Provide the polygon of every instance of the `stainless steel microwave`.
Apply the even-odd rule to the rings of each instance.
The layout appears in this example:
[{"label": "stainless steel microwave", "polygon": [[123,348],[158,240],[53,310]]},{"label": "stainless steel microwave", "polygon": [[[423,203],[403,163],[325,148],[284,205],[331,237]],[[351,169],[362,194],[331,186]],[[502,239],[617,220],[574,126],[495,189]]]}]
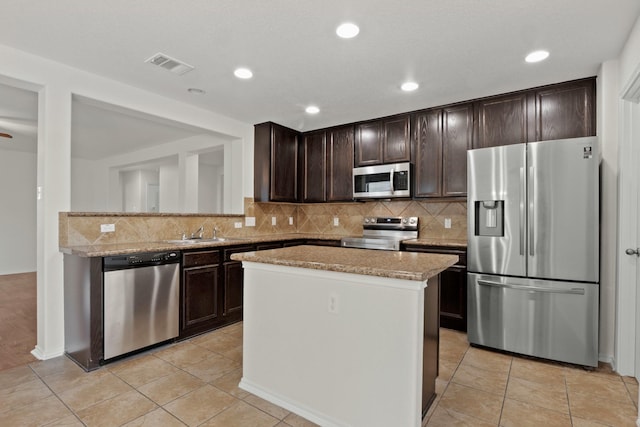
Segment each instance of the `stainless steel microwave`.
[{"label": "stainless steel microwave", "polygon": [[380,198],[411,197],[410,187],[411,177],[411,166],[409,162],[403,163],[390,164],[353,168],[353,197],[356,199],[369,198]]}]

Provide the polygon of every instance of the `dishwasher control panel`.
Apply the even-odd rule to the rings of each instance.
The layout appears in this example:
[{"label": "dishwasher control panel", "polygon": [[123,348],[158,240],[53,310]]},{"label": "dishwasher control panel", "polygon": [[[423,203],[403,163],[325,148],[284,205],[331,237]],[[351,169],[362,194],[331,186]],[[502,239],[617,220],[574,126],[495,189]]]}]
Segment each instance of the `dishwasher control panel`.
[{"label": "dishwasher control panel", "polygon": [[170,251],[166,252],[159,252],[139,253],[133,254],[112,256],[103,258],[103,271],[150,266],[174,263],[180,262],[181,255],[180,251]]}]

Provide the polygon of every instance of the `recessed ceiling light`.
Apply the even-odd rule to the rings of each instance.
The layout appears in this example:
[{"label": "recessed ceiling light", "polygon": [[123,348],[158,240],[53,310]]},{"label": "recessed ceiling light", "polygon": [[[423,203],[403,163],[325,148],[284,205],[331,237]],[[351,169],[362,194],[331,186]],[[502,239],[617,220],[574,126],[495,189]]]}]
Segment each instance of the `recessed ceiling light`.
[{"label": "recessed ceiling light", "polygon": [[235,76],[241,79],[248,79],[252,78],[253,74],[252,71],[247,68],[237,68],[234,72]]},{"label": "recessed ceiling light", "polygon": [[320,109],[316,106],[311,105],[311,106],[306,107],[305,111],[309,114],[315,114],[319,113]]},{"label": "recessed ceiling light", "polygon": [[188,88],[187,90],[189,93],[203,95],[201,94],[206,94],[206,91],[203,90],[198,88]]},{"label": "recessed ceiling light", "polygon": [[538,62],[544,60],[549,56],[549,51],[540,50],[539,51],[535,51],[528,54],[525,59],[526,62],[531,63]]},{"label": "recessed ceiling light", "polygon": [[342,38],[352,38],[358,35],[360,30],[358,26],[352,23],[343,23],[337,27],[336,32],[337,35]]},{"label": "recessed ceiling light", "polygon": [[401,89],[404,91],[408,91],[407,92],[416,90],[419,86],[419,84],[415,82],[406,82],[401,85]]}]

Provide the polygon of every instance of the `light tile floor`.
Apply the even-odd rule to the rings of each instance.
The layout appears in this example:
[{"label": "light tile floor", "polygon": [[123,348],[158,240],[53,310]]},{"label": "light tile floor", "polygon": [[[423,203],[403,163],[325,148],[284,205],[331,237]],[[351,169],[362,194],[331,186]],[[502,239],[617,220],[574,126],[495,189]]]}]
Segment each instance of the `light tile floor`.
[{"label": "light tile floor", "polygon": [[[144,426],[303,427],[315,425],[300,417],[237,388],[241,376],[242,324],[238,324],[108,365],[90,373],[86,373],[66,357],[32,363],[0,372],[0,425],[5,426],[121,426]],[[638,383],[633,379],[621,377],[604,368],[589,372],[580,368],[542,362],[470,347],[463,333],[441,329],[440,375],[437,381],[437,397],[425,420],[424,426],[576,426],[634,426],[637,410]]]}]

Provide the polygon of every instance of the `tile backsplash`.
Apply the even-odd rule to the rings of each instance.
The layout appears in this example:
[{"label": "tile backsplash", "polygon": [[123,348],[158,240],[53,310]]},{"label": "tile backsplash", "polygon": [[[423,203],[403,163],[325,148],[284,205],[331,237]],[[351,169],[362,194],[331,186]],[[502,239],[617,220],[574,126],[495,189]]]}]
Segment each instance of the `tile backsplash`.
[{"label": "tile backsplash", "polygon": [[[59,246],[66,246],[157,241],[180,238],[183,232],[189,235],[200,227],[204,226],[204,237],[212,237],[214,227],[218,227],[220,236],[237,237],[248,237],[254,235],[283,234],[288,233],[320,234],[333,236],[362,235],[362,221],[365,216],[418,216],[420,224],[419,237],[439,239],[466,239],[467,222],[467,207],[465,202],[395,201],[381,201],[309,204],[257,202],[250,198],[245,198],[245,215],[165,214],[121,213],[89,213],[61,212],[59,216]],[[115,224],[115,232],[104,233],[100,231],[100,224]],[[255,218],[255,227],[245,227],[245,218]],[[451,228],[444,228],[445,218],[451,219]],[[241,223],[243,228],[236,228],[236,223]]]}]

